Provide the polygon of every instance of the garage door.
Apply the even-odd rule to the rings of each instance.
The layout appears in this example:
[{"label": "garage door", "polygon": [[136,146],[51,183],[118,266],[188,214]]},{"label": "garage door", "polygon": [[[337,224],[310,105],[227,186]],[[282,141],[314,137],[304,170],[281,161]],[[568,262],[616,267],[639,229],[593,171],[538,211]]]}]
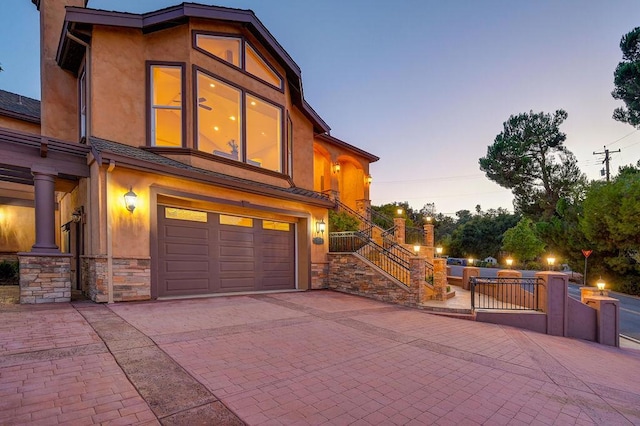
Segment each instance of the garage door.
[{"label": "garage door", "polygon": [[295,289],[294,227],[291,223],[163,206],[158,206],[158,297],[183,296],[217,293]]}]

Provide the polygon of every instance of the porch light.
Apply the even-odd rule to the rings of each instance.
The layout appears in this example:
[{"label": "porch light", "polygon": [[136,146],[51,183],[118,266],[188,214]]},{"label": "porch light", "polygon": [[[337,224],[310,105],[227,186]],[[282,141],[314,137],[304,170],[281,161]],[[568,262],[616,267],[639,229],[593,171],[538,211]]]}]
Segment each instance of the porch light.
[{"label": "porch light", "polygon": [[554,265],[556,260],[555,257],[551,256],[550,256],[546,258],[549,268],[549,270],[553,270]]},{"label": "porch light", "polygon": [[511,269],[511,268],[513,264],[513,259],[509,257],[509,258],[506,259],[506,263],[509,269]]},{"label": "porch light", "polygon": [[603,292],[606,286],[606,283],[602,280],[601,276],[596,283],[596,285],[599,291],[600,291],[600,295],[604,295],[604,293]]},{"label": "porch light", "polygon": [[372,181],[372,177],[371,175],[367,175],[365,178],[365,184],[370,185],[371,185]]},{"label": "porch light", "polygon": [[339,162],[335,162],[333,165],[333,173],[337,174],[338,173],[340,172],[341,168],[340,164]]},{"label": "porch light", "polygon": [[326,225],[323,219],[318,220],[316,222],[316,233],[319,234],[323,235],[326,229]]},{"label": "porch light", "polygon": [[440,246],[436,247],[437,258],[441,256],[443,252],[443,248]]},{"label": "porch light", "polygon": [[135,210],[137,202],[137,195],[133,192],[131,186],[130,189],[125,195],[124,193],[125,206],[128,211],[132,213]]},{"label": "porch light", "polygon": [[417,255],[415,256],[419,255],[421,247],[419,244],[415,244],[413,247],[414,253]]}]

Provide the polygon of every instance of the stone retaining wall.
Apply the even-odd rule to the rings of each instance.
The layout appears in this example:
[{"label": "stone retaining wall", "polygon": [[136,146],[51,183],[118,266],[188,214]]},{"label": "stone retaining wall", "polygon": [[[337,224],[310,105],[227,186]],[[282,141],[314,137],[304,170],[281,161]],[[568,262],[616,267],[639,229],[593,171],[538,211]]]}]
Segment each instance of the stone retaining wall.
[{"label": "stone retaining wall", "polygon": [[343,292],[367,297],[386,302],[390,302],[407,306],[416,306],[419,300],[418,289],[409,287],[396,280],[392,277],[376,269],[358,255],[350,253],[328,253],[329,265],[328,288]]},{"label": "stone retaining wall", "polygon": [[[112,262],[113,272],[113,298],[115,302],[125,301],[150,300],[150,287],[151,275],[150,258],[113,258]],[[83,256],[82,261],[82,288],[84,293],[88,295],[91,300],[100,303],[108,302],[108,269],[106,256]]]},{"label": "stone retaining wall", "polygon": [[318,262],[316,263],[312,263],[311,268],[311,289],[328,289],[329,262]]}]

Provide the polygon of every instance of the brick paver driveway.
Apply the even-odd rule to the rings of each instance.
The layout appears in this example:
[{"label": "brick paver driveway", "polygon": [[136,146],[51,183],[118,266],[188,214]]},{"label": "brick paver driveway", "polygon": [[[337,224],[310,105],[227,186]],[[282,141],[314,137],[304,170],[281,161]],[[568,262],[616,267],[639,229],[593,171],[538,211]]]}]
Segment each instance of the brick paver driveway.
[{"label": "brick paver driveway", "polygon": [[328,291],[100,305],[87,302],[61,305],[0,307],[0,424],[136,424],[362,424],[515,424],[640,424],[640,351],[607,347],[584,341],[548,336],[518,329],[438,316]]}]

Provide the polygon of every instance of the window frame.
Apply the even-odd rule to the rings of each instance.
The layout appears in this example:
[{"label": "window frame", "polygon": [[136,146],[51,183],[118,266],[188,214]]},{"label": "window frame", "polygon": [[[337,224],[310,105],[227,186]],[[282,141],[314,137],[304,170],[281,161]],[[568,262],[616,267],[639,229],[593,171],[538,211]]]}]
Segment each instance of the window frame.
[{"label": "window frame", "polygon": [[[146,125],[147,129],[146,134],[146,145],[150,147],[159,148],[182,148],[186,147],[187,141],[187,119],[186,96],[187,87],[186,76],[186,62],[159,61],[145,61],[146,69]],[[153,94],[152,86],[153,80],[153,67],[159,67],[176,68],[180,68],[181,86],[181,104],[180,108],[181,114],[181,144],[178,146],[173,146],[155,145],[152,137],[153,125],[153,104],[152,100]]]},{"label": "window frame", "polygon": [[[197,30],[192,30],[192,48],[208,57],[213,59],[234,69],[284,94],[285,79],[271,64],[260,51],[241,34],[235,34]],[[229,38],[240,39],[241,43],[240,52],[240,61],[241,66],[239,67],[205,50],[197,45],[197,35],[212,36],[222,38],[226,37]],[[277,86],[251,73],[246,70],[246,45],[248,45],[264,63],[280,80],[280,86]]]},{"label": "window frame", "polygon": [[78,78],[78,116],[79,120],[78,127],[79,141],[82,143],[86,143],[88,136],[88,101],[89,99],[87,91],[88,86],[87,81],[87,68],[85,63],[80,72]]},{"label": "window frame", "polygon": [[[214,158],[223,160],[232,164],[241,164],[249,167],[253,170],[258,170],[271,173],[276,173],[280,175],[286,175],[289,166],[286,163],[286,156],[285,146],[286,142],[285,129],[285,112],[288,113],[285,106],[272,101],[252,91],[251,91],[196,65],[192,65],[192,82],[193,97],[192,108],[197,112],[198,88],[196,83],[199,72],[213,79],[228,85],[240,91],[241,97],[241,106],[240,110],[242,147],[240,154],[241,159],[237,160],[227,159],[225,157],[209,154]],[[254,97],[276,108],[280,109],[280,133],[281,137],[280,144],[280,172],[263,167],[250,164],[246,161],[247,155],[247,138],[246,99],[247,95]],[[196,151],[210,155],[205,151],[199,150],[199,124],[198,115],[196,112],[193,117],[194,137],[193,146]]]}]

